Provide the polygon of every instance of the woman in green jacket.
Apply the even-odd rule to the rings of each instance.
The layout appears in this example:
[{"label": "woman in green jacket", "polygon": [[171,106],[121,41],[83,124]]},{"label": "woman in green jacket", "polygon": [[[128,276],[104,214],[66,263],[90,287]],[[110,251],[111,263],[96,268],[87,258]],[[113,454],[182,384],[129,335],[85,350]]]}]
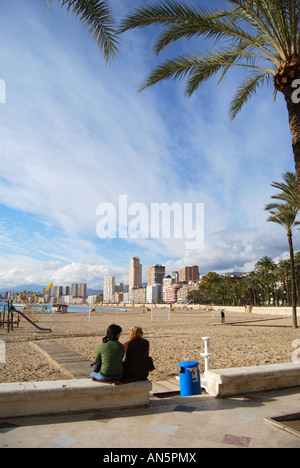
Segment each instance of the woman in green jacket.
[{"label": "woman in green jacket", "polygon": [[108,327],[106,336],[102,339],[102,343],[98,347],[96,355],[95,362],[101,362],[100,372],[92,372],[89,377],[97,381],[113,381],[122,379],[123,375],[123,367],[122,363],[124,355],[124,345],[119,342],[120,334],[121,336],[122,328],[118,325],[113,324]]}]

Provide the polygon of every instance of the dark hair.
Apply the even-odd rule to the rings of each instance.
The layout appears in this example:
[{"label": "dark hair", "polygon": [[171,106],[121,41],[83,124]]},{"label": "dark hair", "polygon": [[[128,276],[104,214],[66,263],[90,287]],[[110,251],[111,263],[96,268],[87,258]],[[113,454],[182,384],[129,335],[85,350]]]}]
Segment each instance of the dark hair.
[{"label": "dark hair", "polygon": [[117,335],[118,335],[122,332],[122,328],[118,325],[113,324],[108,327],[106,335],[102,340],[103,343],[105,343],[111,340],[112,341],[117,341]]}]

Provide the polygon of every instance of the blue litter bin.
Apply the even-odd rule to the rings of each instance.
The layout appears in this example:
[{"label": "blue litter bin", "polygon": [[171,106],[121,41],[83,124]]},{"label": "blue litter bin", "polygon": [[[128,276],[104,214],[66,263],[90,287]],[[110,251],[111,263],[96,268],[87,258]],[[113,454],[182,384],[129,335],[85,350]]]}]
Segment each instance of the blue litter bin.
[{"label": "blue litter bin", "polygon": [[199,363],[196,361],[183,361],[179,363],[180,369],[180,394],[183,398],[183,396],[188,396],[201,394],[201,384],[200,375],[198,367]]}]

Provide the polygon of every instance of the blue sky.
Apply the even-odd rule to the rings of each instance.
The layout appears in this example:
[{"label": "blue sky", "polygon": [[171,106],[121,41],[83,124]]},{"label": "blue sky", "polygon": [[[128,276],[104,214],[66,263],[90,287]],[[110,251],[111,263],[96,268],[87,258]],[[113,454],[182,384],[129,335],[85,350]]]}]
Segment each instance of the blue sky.
[{"label": "blue sky", "polygon": [[[175,53],[199,49],[199,42],[181,43],[164,52],[161,57],[153,57],[151,46],[155,38],[155,29],[128,32],[121,37],[121,45],[117,60],[106,67],[101,53],[92,38],[79,22],[54,3],[48,10],[40,0],[2,0],[0,22],[0,78],[6,83],[6,103],[0,106],[0,287],[12,287],[22,284],[69,284],[73,282],[86,282],[90,288],[102,288],[104,275],[115,275],[118,281],[124,281],[131,256],[139,256],[144,268],[144,281],[148,266],[157,263],[165,264],[167,273],[186,265],[198,264],[201,275],[211,271],[249,271],[262,256],[267,255],[277,260],[287,255],[288,245],[284,229],[266,221],[265,205],[274,191],[269,184],[279,180],[285,171],[294,171],[293,158],[286,106],[281,95],[274,102],[271,88],[263,88],[244,108],[233,123],[229,122],[228,111],[232,96],[243,75],[233,72],[217,87],[216,79],[204,85],[190,99],[184,96],[184,82],[165,82],[138,94],[139,87],[151,69],[161,60]],[[127,195],[129,204],[141,202],[147,208],[153,203],[205,203],[205,242],[202,250],[186,250],[185,239],[99,239],[96,233],[98,205],[105,202],[117,205],[119,195]],[[110,0],[115,17],[121,17],[135,6],[143,5],[143,0]],[[299,235],[294,233],[295,250],[300,248]],[[201,2],[212,7],[213,1]]]}]

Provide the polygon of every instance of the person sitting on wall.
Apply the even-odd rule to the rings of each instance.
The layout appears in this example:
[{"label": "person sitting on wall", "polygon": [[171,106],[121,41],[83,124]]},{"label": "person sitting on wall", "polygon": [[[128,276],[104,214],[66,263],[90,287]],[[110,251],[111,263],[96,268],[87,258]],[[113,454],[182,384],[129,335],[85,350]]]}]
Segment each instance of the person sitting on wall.
[{"label": "person sitting on wall", "polygon": [[123,364],[124,366],[125,375],[124,378],[129,379],[146,380],[149,374],[150,367],[149,360],[149,341],[143,338],[143,331],[141,327],[134,326],[130,330],[129,336],[129,340],[124,344],[125,350],[125,359]]},{"label": "person sitting on wall", "polygon": [[98,369],[91,373],[89,377],[96,381],[117,381],[122,379],[123,375],[123,359],[125,350],[123,344],[118,341],[122,332],[122,328],[118,325],[113,324],[108,327],[106,335],[102,340],[97,350],[95,361],[98,365]]}]

